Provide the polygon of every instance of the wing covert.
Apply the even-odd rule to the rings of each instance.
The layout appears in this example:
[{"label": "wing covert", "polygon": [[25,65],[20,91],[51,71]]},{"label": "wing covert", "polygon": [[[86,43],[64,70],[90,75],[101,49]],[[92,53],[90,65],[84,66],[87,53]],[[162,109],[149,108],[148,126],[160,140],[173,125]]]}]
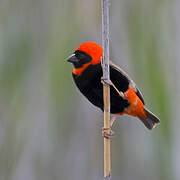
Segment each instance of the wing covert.
[{"label": "wing covert", "polygon": [[111,61],[110,62],[110,66],[121,73],[123,75],[128,79],[129,83],[129,87],[130,87],[135,91],[137,96],[139,97],[143,104],[145,104],[145,102],[141,92],[140,91],[137,87],[133,80],[130,78],[126,72],[116,65]]}]

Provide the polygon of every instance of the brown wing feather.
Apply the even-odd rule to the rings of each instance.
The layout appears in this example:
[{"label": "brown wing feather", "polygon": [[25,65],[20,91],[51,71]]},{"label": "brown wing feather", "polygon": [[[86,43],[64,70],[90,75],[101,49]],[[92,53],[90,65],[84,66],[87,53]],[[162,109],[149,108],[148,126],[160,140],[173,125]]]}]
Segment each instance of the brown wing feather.
[{"label": "brown wing feather", "polygon": [[135,91],[137,96],[139,97],[143,104],[145,104],[145,102],[141,92],[140,91],[137,87],[133,80],[128,76],[126,72],[116,65],[111,61],[110,62],[110,66],[112,67],[118,71],[126,77],[127,77],[127,78],[129,81],[129,86]]}]

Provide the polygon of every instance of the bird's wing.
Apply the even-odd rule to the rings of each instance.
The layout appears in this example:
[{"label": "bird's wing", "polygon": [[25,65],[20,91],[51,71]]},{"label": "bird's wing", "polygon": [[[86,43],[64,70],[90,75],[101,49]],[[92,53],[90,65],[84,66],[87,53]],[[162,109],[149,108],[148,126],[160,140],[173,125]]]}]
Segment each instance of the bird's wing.
[{"label": "bird's wing", "polygon": [[128,76],[126,72],[116,65],[111,61],[110,62],[110,66],[118,71],[126,77],[129,81],[129,87],[133,89],[136,93],[137,96],[139,97],[143,104],[145,104],[145,102],[141,92],[137,87],[133,80]]}]

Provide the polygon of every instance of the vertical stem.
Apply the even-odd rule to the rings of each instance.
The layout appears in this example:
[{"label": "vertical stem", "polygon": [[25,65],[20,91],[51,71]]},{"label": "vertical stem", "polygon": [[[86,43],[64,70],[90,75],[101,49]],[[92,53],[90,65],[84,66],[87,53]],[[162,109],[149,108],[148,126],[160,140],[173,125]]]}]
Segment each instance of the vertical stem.
[{"label": "vertical stem", "polygon": [[[104,138],[104,178],[107,180],[111,179],[110,178],[111,170],[110,149],[110,139]],[[110,102],[109,104],[110,96],[110,90],[109,85],[104,85],[103,91],[104,95],[104,128],[110,128]],[[107,133],[110,133],[110,130],[107,130]]]},{"label": "vertical stem", "polygon": [[[102,0],[102,35],[103,53],[103,60],[102,64],[103,70],[103,77],[105,82],[109,82],[110,81],[109,70],[109,1],[107,0]],[[104,84],[103,88],[104,104],[104,128],[108,129],[107,130],[107,133],[110,133],[110,88],[108,84]],[[104,138],[104,179],[106,180],[110,180],[111,178],[110,176],[111,172],[110,153],[110,139]]]}]

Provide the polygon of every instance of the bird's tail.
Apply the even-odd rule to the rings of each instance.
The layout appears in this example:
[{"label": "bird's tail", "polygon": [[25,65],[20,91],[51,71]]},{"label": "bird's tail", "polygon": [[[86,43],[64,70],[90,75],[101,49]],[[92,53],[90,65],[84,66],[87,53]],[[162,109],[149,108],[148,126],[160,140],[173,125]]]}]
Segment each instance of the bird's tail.
[{"label": "bird's tail", "polygon": [[139,118],[148,129],[151,130],[158,124],[160,123],[160,122],[159,118],[154,115],[153,113],[148,110],[144,108],[144,111],[146,115],[146,118],[140,118],[139,116]]}]

